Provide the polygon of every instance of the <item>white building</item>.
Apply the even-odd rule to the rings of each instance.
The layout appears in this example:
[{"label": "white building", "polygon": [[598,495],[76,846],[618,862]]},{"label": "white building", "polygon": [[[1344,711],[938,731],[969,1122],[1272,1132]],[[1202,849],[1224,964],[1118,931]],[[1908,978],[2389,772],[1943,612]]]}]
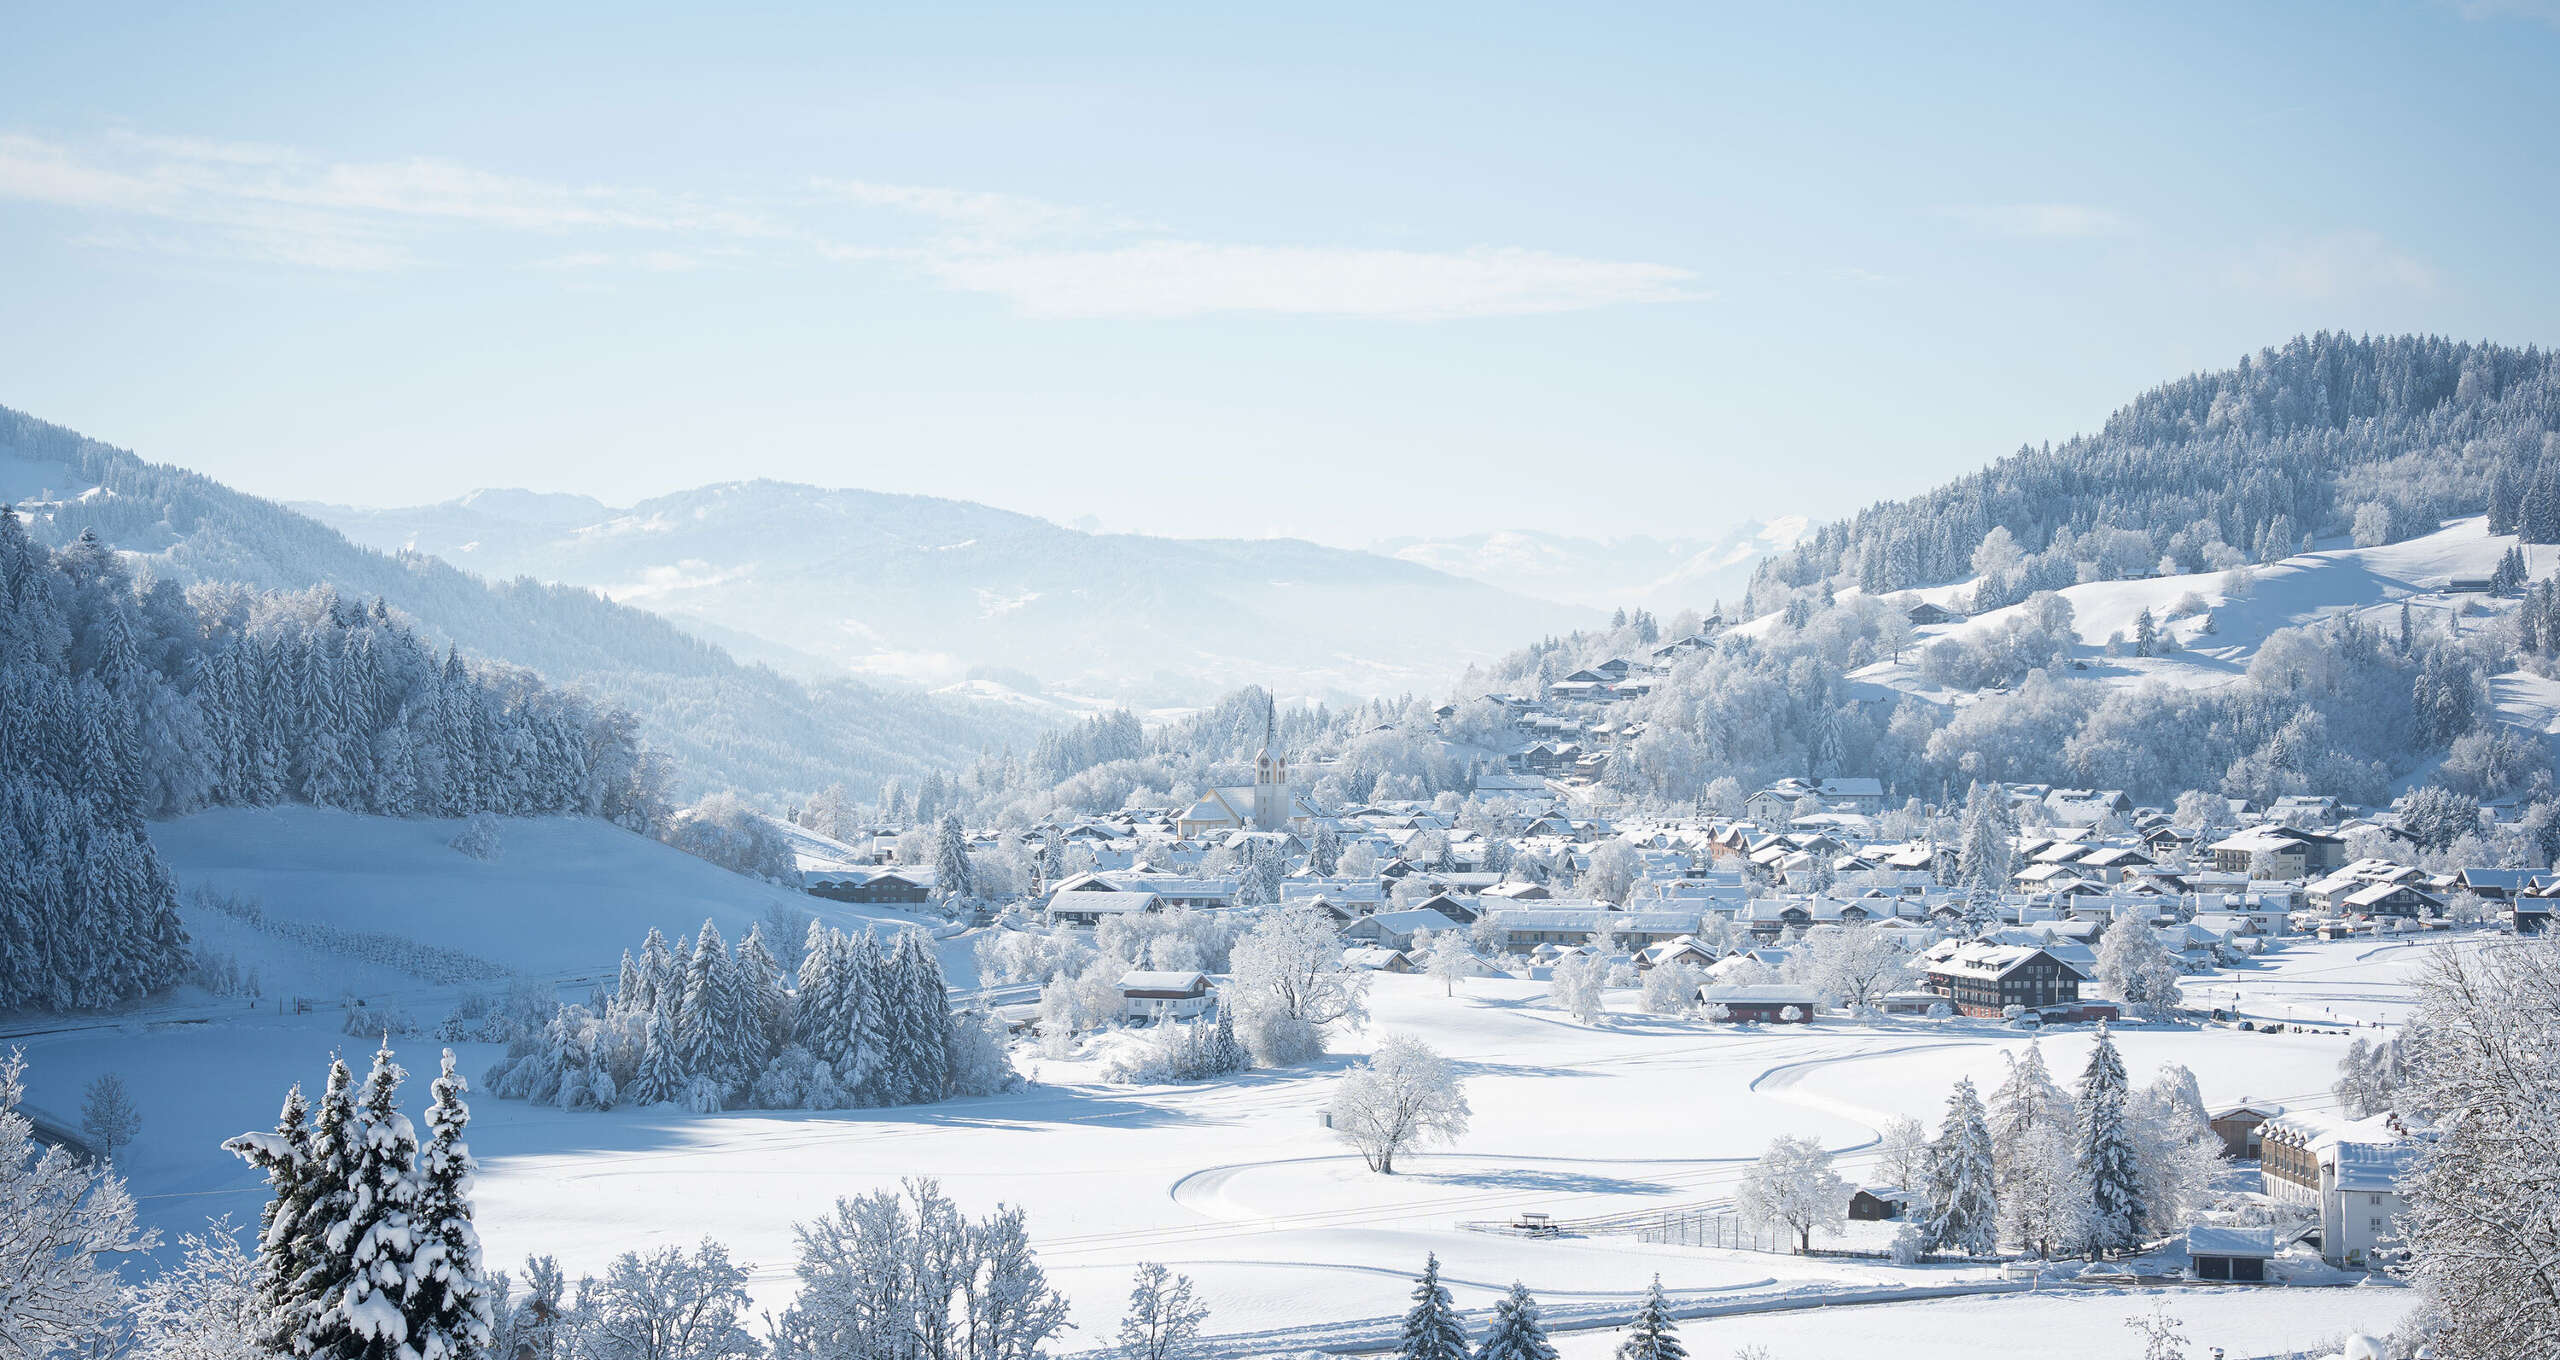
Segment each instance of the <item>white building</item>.
[{"label": "white building", "polygon": [[2319,1218],[2321,1255],[2335,1265],[2364,1265],[2374,1260],[2378,1250],[2395,1247],[2394,1222],[2405,1203],[2397,1182],[2418,1154],[2419,1144],[2399,1130],[2389,1114],[2351,1121],[2326,1113],[2296,1112],[2269,1119],[2257,1130],[2264,1192],[2277,1201],[2315,1210]]}]

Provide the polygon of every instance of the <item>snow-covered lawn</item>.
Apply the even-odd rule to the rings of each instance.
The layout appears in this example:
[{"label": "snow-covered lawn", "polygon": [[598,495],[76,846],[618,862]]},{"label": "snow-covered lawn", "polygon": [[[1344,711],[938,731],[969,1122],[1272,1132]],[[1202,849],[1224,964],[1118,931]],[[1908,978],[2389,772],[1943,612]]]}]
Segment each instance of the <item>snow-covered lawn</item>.
[{"label": "snow-covered lawn", "polygon": [[[1951,1081],[1965,1074],[1987,1089],[2029,1036],[1981,1021],[1720,1028],[1634,1015],[1632,992],[1613,993],[1610,1024],[1583,1026],[1549,1007],[1543,983],[1476,979],[1450,1000],[1430,978],[1378,976],[1371,1025],[1319,1065],[1203,1087],[1117,1088],[1092,1081],[1092,1063],[1022,1061],[1039,1079],[1021,1093],[919,1109],[829,1114],[570,1113],[475,1097],[471,1142],[482,1163],[478,1214],[494,1261],[512,1266],[528,1251],[556,1252],[573,1271],[596,1270],[619,1251],[714,1235],[754,1265],[758,1301],[776,1306],[790,1293],[790,1228],[841,1196],[931,1175],[967,1210],[1023,1204],[1043,1260],[1076,1306],[1069,1350],[1106,1344],[1136,1262],[1156,1259],[1199,1280],[1220,1334],[1287,1329],[1396,1314],[1426,1252],[1440,1252],[1462,1307],[1479,1308],[1517,1278],[1558,1311],[1623,1302],[1655,1273],[1687,1303],[1833,1288],[1984,1283],[1988,1267],[1899,1270],[1885,1263],[1643,1244],[1623,1236],[1532,1240],[1459,1228],[1537,1210],[1562,1218],[1697,1205],[1730,1196],[1746,1163],[1782,1132],[1818,1137],[1853,1181],[1870,1172],[1876,1126],[1903,1112],[1935,1124]],[[38,1037],[30,1047],[33,1104],[68,1114],[82,1084],[104,1069],[124,1072],[144,1119],[128,1168],[154,1222],[179,1230],[216,1211],[252,1219],[260,1201],[253,1176],[213,1147],[219,1136],[267,1124],[288,1081],[318,1082],[332,1047],[364,1049],[316,1017],[269,1017]],[[1474,1127],[1455,1150],[1399,1159],[1402,1175],[1374,1176],[1318,1122],[1331,1079],[1385,1033],[1414,1032],[1463,1067]],[[2207,1100],[2324,1101],[2344,1037],[2128,1026],[2118,1034],[2134,1081],[2173,1061],[2195,1070]],[[2412,952],[2358,944],[2299,944],[2238,985],[2254,996],[2321,994],[2387,1010]],[[2067,1308],[2093,1346],[2112,1346],[2130,1300],[2099,1306],[2077,1297],[2059,1303],[2015,1298],[1794,1314],[1757,1323],[1778,1357],[1849,1355],[1859,1322],[1901,1310]],[[2172,1308],[2271,1309],[2267,1346],[2362,1321],[2305,1291],[2255,1290]],[[2090,1033],[2071,1029],[2035,1039],[2066,1084],[2085,1060]],[[433,1045],[403,1046],[412,1074],[432,1069]],[[2000,1323],[2002,1336],[2050,1338],[2048,1328]],[[495,1051],[471,1046],[461,1056],[475,1075]],[[1838,1341],[1779,1345],[1799,1333]]]},{"label": "snow-covered lawn", "polygon": [[[1695,1319],[1682,1324],[1681,1337],[1696,1360],[1724,1360],[1745,1346],[1763,1347],[1769,1360],[2136,1360],[2143,1355],[2143,1342],[2124,1322],[2159,1307],[2181,1322],[2193,1356],[2219,1346],[2232,1359],[2326,1353],[2312,1348],[2350,1331],[2387,1332],[2415,1302],[2412,1292],[2391,1287],[2301,1289],[2218,1287],[2168,1290],[2066,1290]],[[1607,1360],[1618,1338],[1611,1330],[1558,1336],[1561,1360]]]}]

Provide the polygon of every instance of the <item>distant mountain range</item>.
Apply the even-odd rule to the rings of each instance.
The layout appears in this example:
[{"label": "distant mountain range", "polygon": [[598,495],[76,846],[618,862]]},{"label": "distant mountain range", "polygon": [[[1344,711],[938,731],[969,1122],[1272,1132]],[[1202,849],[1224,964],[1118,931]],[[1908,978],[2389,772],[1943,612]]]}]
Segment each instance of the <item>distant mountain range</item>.
[{"label": "distant mountain range", "polygon": [[1666,615],[1687,607],[1704,611],[1718,599],[1738,600],[1751,580],[1753,568],[1767,554],[1792,547],[1812,527],[1803,515],[1744,522],[1712,536],[1668,538],[1640,536],[1605,539],[1580,538],[1531,530],[1506,530],[1451,537],[1399,537],[1375,545],[1378,552],[1517,593],[1592,608],[1643,607]]},{"label": "distant mountain range", "polygon": [[1592,623],[1592,609],[1416,560],[1281,539],[1188,539],[1088,532],[972,502],[752,480],[712,485],[616,508],[585,497],[489,489],[436,505],[397,509],[297,506],[360,544],[432,555],[494,580],[520,576],[597,588],[616,600],[656,612],[743,655],[802,672],[872,673],[941,687],[997,675],[1008,684],[1148,706],[1201,702],[1244,683],[1265,684],[1284,694],[1337,700],[1441,688],[1470,662],[1487,660],[1540,633]]},{"label": "distant mountain range", "polygon": [[[298,590],[326,584],[359,601],[382,596],[439,642],[531,670],[557,683],[582,685],[638,715],[648,742],[673,758],[682,793],[729,787],[778,796],[804,794],[839,780],[866,796],[885,779],[962,766],[986,751],[1028,744],[1057,719],[1019,704],[984,702],[972,695],[937,696],[843,676],[804,681],[749,663],[654,614],[604,600],[589,590],[518,579],[485,580],[427,555],[378,553],[299,513],[180,468],[154,463],[18,412],[0,408],[0,500],[17,506],[34,538],[57,547],[87,530],[133,557],[138,568],[179,583],[234,582],[264,589]],[[518,496],[501,498],[511,519],[580,519],[574,499]]]}]

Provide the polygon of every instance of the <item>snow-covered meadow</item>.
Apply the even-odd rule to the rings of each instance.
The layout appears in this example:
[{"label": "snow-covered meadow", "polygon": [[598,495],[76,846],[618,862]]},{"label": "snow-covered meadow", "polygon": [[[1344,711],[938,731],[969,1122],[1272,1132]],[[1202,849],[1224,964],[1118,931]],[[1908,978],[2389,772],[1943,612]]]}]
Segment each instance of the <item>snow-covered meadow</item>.
[{"label": "snow-covered meadow", "polygon": [[[1697,1207],[1726,1199],[1772,1136],[1809,1135],[1834,1151],[1852,1181],[1871,1170],[1877,1129],[1903,1113],[1933,1123],[1959,1075],[1988,1089],[2028,1036],[1987,1022],[1906,1021],[1733,1028],[1638,1015],[1633,992],[1612,992],[1607,1022],[1583,1025],[1555,1008],[1542,981],[1471,979],[1451,998],[1428,976],[1375,978],[1370,1022],[1316,1064],[1203,1086],[1123,1087],[1100,1083],[1097,1063],[1019,1059],[1032,1083],[1016,1093],[912,1109],[823,1113],[568,1112],[479,1096],[470,1140],[481,1161],[478,1218],[494,1264],[555,1252],[574,1275],[630,1249],[716,1237],[751,1264],[757,1303],[778,1309],[792,1291],[792,1226],[845,1196],[928,1175],[969,1212],[1022,1205],[1043,1262],[1074,1306],[1067,1350],[1107,1345],[1138,1261],[1159,1261],[1199,1282],[1214,1334],[1254,1334],[1258,1349],[1353,1345],[1376,1334],[1358,1323],[1395,1315],[1425,1254],[1438,1252],[1461,1308],[1481,1309],[1515,1279],[1527,1282],[1561,1326],[1607,1319],[1658,1273],[1683,1309],[1756,1307],[1814,1296],[1869,1299],[1913,1288],[2000,1288],[1992,1267],[1895,1268],[1882,1261],[1647,1244],[1619,1235],[1536,1240],[1462,1228],[1540,1211],[1564,1218]],[[252,1220],[262,1199],[256,1176],[214,1146],[219,1137],[269,1123],[286,1083],[317,1084],[331,1050],[370,1047],[336,1033],[336,1015],[278,1016],[272,1012],[29,1036],[31,1105],[57,1117],[74,1111],[82,1084],[113,1069],[133,1087],[144,1133],[124,1159],[149,1219],[174,1236],[214,1213]],[[2139,1353],[2120,1319],[2150,1302],[2122,1291],[1876,1304],[1710,1322],[1714,1347],[1766,1343],[1776,1357],[1845,1355],[1944,1318],[1981,1323],[1966,1355],[2043,1355],[2054,1325],[2087,1337],[2087,1356]],[[1376,1176],[1320,1122],[1334,1077],[1387,1034],[1417,1035],[1461,1066],[1474,1120],[1457,1147],[1401,1158],[1396,1176]],[[2174,1061],[2196,1072],[2207,1100],[2323,1105],[2347,1035],[2125,1026],[2118,1036],[2135,1083]],[[2191,998],[2218,1002],[2226,989],[2258,1017],[2396,1019],[2408,968],[2431,944],[2298,943],[2248,971],[2193,980]],[[2232,1355],[2389,1323],[2409,1296],[2389,1288],[2174,1295],[2190,1322],[2229,1318]],[[676,883],[657,898],[617,877],[650,914],[615,919],[610,948],[662,913],[706,911]],[[2034,1039],[2066,1083],[2087,1057],[2087,1030]],[[437,1046],[415,1039],[401,1046],[418,1101]],[[180,847],[181,873],[219,872],[213,849]],[[753,919],[765,890],[709,909]],[[464,1071],[477,1075],[498,1050],[463,1045]],[[501,862],[538,881],[528,852]],[[461,940],[492,903],[459,914]],[[562,922],[598,907],[553,905]]]}]

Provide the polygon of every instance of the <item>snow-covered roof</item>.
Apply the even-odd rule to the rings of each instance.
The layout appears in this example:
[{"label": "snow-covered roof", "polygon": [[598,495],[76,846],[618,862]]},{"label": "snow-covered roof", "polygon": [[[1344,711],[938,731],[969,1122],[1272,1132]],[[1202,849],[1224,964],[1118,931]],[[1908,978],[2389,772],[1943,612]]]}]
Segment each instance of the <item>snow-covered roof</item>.
[{"label": "snow-covered roof", "polygon": [[2270,1259],[2275,1255],[2272,1230],[2265,1227],[2240,1227],[2205,1225],[2193,1225],[2187,1230],[2186,1245],[2190,1256],[2236,1257]]}]

